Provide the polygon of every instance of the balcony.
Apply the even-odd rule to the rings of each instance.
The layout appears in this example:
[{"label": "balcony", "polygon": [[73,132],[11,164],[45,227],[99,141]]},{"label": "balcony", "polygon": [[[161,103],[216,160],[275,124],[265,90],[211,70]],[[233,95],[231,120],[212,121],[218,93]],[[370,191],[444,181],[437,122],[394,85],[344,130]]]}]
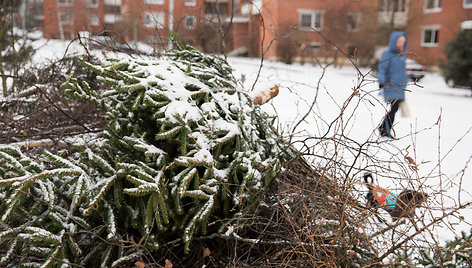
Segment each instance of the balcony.
[{"label": "balcony", "polygon": [[378,13],[378,21],[383,24],[390,24],[392,20],[392,15],[393,17],[393,23],[395,27],[403,27],[407,25],[407,20],[408,16],[406,11],[399,11],[395,12],[389,11],[382,11]]}]

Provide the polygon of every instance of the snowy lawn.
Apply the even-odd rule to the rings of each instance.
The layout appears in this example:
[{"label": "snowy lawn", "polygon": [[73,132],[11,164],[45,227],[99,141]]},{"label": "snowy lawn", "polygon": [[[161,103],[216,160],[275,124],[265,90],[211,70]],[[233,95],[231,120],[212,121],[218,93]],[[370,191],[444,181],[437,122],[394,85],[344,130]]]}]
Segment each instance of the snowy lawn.
[{"label": "snowy lawn", "polygon": [[[263,108],[268,112],[278,114],[282,128],[287,131],[304,116],[316,95],[317,100],[313,111],[296,130],[299,134],[299,139],[324,136],[333,137],[334,130],[353,140],[352,143],[364,144],[368,154],[373,155],[385,163],[384,169],[390,170],[387,177],[378,176],[378,183],[382,186],[389,186],[392,191],[397,193],[410,186],[417,190],[419,185],[429,196],[428,205],[433,213],[428,217],[441,217],[444,208],[446,212],[462,204],[472,201],[472,175],[469,162],[472,156],[472,117],[470,113],[472,105],[471,91],[466,89],[449,88],[439,74],[429,73],[416,85],[410,85],[406,98],[410,113],[409,117],[402,117],[400,110],[397,114],[394,128],[397,140],[380,139],[376,129],[385,114],[386,108],[383,98],[379,95],[378,86],[373,76],[368,75],[361,81],[354,67],[344,67],[340,68],[328,67],[320,83],[318,94],[316,88],[322,74],[322,68],[309,65],[286,65],[282,63],[265,61],[256,88],[276,83],[280,85],[280,94]],[[244,85],[247,90],[251,89],[258,72],[260,61],[256,59],[230,58],[229,61],[235,70],[235,77],[245,77]],[[448,223],[456,230],[447,227],[433,231],[442,241],[452,239],[451,232],[470,231],[472,219],[472,207],[461,211],[462,221],[453,217]],[[362,158],[355,158],[356,152],[340,149],[336,149],[348,166],[352,165],[360,170],[365,169],[375,172],[386,172],[370,165],[369,160]],[[313,142],[313,151],[319,155],[322,152],[333,156],[334,151]],[[359,85],[362,85],[358,95],[354,95],[345,109],[341,120],[336,121],[344,105]],[[314,158],[313,163],[321,166],[328,164],[327,160]],[[406,157],[410,157],[417,164],[408,164]],[[410,177],[415,183],[408,180],[398,181],[403,177]],[[359,186],[359,190],[366,191],[365,187]],[[369,69],[361,69],[365,75]],[[360,178],[352,180],[360,183]],[[402,162],[403,167],[396,162]],[[410,165],[409,169],[403,168]]]}]

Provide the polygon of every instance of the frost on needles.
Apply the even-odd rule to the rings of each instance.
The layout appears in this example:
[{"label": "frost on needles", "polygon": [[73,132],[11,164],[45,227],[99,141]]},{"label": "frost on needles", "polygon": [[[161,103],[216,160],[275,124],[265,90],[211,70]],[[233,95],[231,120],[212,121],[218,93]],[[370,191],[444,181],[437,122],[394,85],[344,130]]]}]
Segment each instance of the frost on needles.
[{"label": "frost on needles", "polygon": [[81,138],[77,139],[73,152],[65,156],[45,153],[48,165],[29,158],[15,147],[0,147],[0,246],[7,249],[0,252],[0,262],[36,266],[80,264],[85,265],[100,262],[102,266],[118,266],[137,259],[145,251],[140,247],[122,247],[130,235],[151,253],[167,242],[181,239],[188,253],[193,236],[207,232],[225,234],[227,227],[208,223],[231,218],[248,202],[253,202],[275,176],[284,161],[290,157],[286,149],[280,147],[280,138],[272,129],[267,116],[254,105],[232,75],[230,66],[221,58],[203,54],[187,46],[184,50],[172,51],[155,60],[108,59],[104,65],[96,65],[83,61],[83,65],[96,73],[98,81],[111,86],[105,91],[90,87],[88,82],[72,77],[62,84],[63,92],[93,103],[105,111],[107,124],[98,141],[89,144]]}]

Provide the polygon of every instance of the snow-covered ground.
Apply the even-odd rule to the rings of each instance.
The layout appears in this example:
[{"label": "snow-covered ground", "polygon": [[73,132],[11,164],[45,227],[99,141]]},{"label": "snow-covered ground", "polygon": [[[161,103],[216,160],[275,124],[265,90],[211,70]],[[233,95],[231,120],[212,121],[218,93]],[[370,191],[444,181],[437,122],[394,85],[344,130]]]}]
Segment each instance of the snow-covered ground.
[{"label": "snow-covered ground", "polygon": [[[433,212],[430,217],[442,216],[442,208],[450,209],[471,201],[472,173],[469,168],[472,155],[472,118],[469,114],[472,103],[471,90],[449,88],[439,74],[428,73],[417,85],[411,85],[407,94],[407,102],[410,112],[409,117],[401,117],[399,111],[394,128],[397,140],[379,139],[376,129],[386,110],[373,76],[368,75],[362,78],[353,66],[340,68],[328,67],[325,72],[319,66],[294,64],[288,65],[282,63],[265,61],[256,88],[266,88],[278,83],[280,87],[280,94],[261,108],[268,112],[279,115],[279,131],[286,134],[295,127],[298,139],[306,139],[307,147],[302,147],[300,143],[294,145],[323,157],[311,159],[314,164],[322,166],[331,164],[328,158],[334,158],[348,166],[353,166],[355,170],[368,170],[380,173],[377,182],[383,186],[388,186],[398,192],[407,187],[419,187],[429,195],[428,203]],[[46,63],[62,57],[67,53],[84,53],[84,49],[79,45],[61,41],[40,39],[32,43],[37,52],[32,60],[35,64]],[[261,60],[244,58],[229,58],[236,78],[241,78],[245,89],[250,91],[257,76]],[[468,208],[461,212],[462,220],[451,218],[447,226],[456,228],[440,228],[432,230],[442,241],[452,239],[451,232],[468,231],[472,220],[472,209]],[[343,134],[345,140],[352,148],[336,148],[330,139],[320,143],[319,137],[340,138],[333,133]],[[113,57],[117,55],[110,52],[93,51],[95,55]],[[359,182],[360,173],[352,172],[348,174],[353,182]],[[312,110],[301,123],[297,125],[301,118],[305,116],[315,97],[316,102]],[[411,157],[417,167],[405,168],[408,164],[406,157]],[[371,162],[363,153],[376,156],[376,162]],[[395,178],[410,177],[415,183],[411,184],[408,180],[395,180]],[[361,157],[357,157],[359,145],[363,145]],[[363,74],[367,74],[368,69],[360,69]],[[365,190],[360,184],[359,189]]]},{"label": "snow-covered ground", "polygon": [[[348,166],[352,165],[359,170],[366,169],[383,174],[378,176],[378,183],[383,186],[388,186],[398,193],[406,187],[424,191],[429,195],[428,204],[433,214],[427,215],[429,219],[443,215],[443,209],[447,212],[460,205],[472,201],[472,175],[469,162],[472,156],[472,117],[469,113],[472,106],[472,91],[467,89],[449,88],[439,74],[429,73],[415,86],[412,82],[406,96],[410,115],[404,118],[398,111],[394,128],[397,140],[380,139],[376,128],[386,113],[386,107],[380,94],[374,76],[367,75],[364,80],[353,66],[340,68],[328,67],[321,80],[323,68],[310,65],[286,65],[281,63],[265,61],[260,76],[260,87],[268,87],[272,82],[280,85],[280,94],[262,108],[269,112],[279,114],[280,124],[289,130],[308,110],[316,95],[317,100],[313,111],[296,131],[307,131],[300,134],[300,138],[319,137],[327,133],[327,137],[333,137],[334,129],[353,140],[350,144],[363,144],[367,154],[372,155],[379,159],[376,163],[384,163],[382,168],[373,166],[366,157],[355,158],[357,151],[339,148],[328,150],[320,144],[313,144],[314,153],[332,156],[336,150]],[[451,232],[469,231],[472,223],[472,207],[461,211],[462,220],[452,217],[447,222],[449,227],[434,229],[433,234],[437,235],[441,241],[449,240],[453,237]],[[244,77],[245,89],[250,89],[257,75],[260,61],[255,59],[232,58],[228,60],[234,68],[236,78]],[[329,164],[327,160],[314,158],[313,162],[321,166]],[[351,97],[353,90],[359,88],[359,94]],[[406,157],[411,157],[417,167],[409,163]],[[342,120],[336,120],[342,112],[344,106]],[[360,69],[364,75],[369,69]],[[407,177],[413,180],[397,180]],[[350,181],[361,182],[359,178]],[[318,81],[321,85],[317,93]],[[331,125],[334,120],[339,123]]]}]

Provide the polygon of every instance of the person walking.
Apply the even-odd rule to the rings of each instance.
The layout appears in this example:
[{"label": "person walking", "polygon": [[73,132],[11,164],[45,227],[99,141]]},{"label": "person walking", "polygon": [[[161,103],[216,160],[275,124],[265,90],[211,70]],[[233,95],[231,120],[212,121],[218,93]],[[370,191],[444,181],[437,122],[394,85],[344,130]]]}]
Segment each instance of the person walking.
[{"label": "person walking", "polygon": [[401,102],[405,101],[405,89],[408,81],[408,77],[406,71],[406,55],[402,53],[407,50],[407,37],[406,33],[399,31],[395,31],[391,33],[389,43],[389,48],[383,52],[378,65],[378,77],[379,87],[386,103],[390,105],[390,110],[386,115],[379,127],[380,135],[393,138],[391,130],[395,119],[395,115],[399,108]]}]

